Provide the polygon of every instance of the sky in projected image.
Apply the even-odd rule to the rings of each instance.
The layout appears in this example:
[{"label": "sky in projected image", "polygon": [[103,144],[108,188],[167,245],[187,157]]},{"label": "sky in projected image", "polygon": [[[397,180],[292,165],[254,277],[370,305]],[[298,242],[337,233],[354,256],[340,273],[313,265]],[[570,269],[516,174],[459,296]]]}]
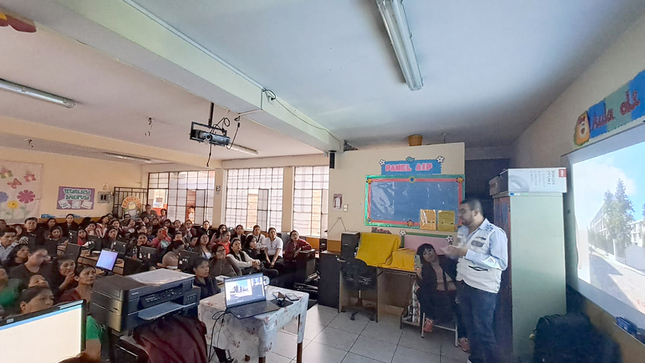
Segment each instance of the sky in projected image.
[{"label": "sky in projected image", "polygon": [[573,165],[573,180],[575,196],[575,215],[579,228],[586,228],[603,204],[604,194],[608,190],[615,194],[617,180],[621,179],[625,184],[627,197],[632,201],[634,220],[642,220],[642,207],[645,202],[645,170],[642,166],[642,157],[645,153],[645,142],[593,158]]}]

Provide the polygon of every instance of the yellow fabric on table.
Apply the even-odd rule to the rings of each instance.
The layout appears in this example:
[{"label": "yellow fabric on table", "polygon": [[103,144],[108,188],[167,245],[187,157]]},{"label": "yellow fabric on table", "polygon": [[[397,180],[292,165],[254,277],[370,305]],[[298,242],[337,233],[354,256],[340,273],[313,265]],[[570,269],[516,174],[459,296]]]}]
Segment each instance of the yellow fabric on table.
[{"label": "yellow fabric on table", "polygon": [[399,247],[401,242],[400,235],[373,233],[361,233],[360,245],[355,258],[363,261],[368,265],[377,267],[387,262],[391,257],[393,252]]},{"label": "yellow fabric on table", "polygon": [[414,272],[414,260],[416,252],[412,250],[403,248],[397,250],[392,253],[392,257],[389,263],[384,264],[379,266],[380,267]]}]

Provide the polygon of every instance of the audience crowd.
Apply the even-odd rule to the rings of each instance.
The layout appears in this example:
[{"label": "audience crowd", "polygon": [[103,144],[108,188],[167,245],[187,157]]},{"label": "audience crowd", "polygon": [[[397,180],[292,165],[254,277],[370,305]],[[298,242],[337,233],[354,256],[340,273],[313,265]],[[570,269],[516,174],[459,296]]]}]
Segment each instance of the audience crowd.
[{"label": "audience crowd", "polygon": [[[60,302],[80,300],[91,301],[92,288],[99,272],[93,266],[83,265],[62,253],[68,244],[75,244],[91,248],[98,243],[103,249],[111,249],[117,241],[127,245],[125,256],[137,260],[143,260],[142,247],[155,248],[160,261],[154,265],[142,265],[144,269],[166,268],[177,269],[180,251],[190,251],[196,254],[193,265],[183,271],[195,274],[195,285],[202,289],[202,299],[220,292],[216,278],[220,276],[230,277],[253,273],[263,273],[271,279],[272,284],[289,285],[288,277],[295,268],[295,260],[300,252],[312,249],[311,245],[301,239],[296,231],[292,231],[286,243],[279,237],[275,228],[269,228],[268,233],[262,235],[260,226],[256,225],[248,234],[241,225],[229,229],[224,223],[212,230],[209,220],[195,226],[192,221],[168,220],[164,209],[159,216],[149,205],[136,219],[127,214],[121,220],[110,214],[101,217],[95,222],[88,216],[77,224],[73,214],[68,214],[64,222],[59,223],[52,217],[40,226],[36,218],[27,218],[23,224],[9,225],[0,218],[0,318],[20,314],[32,313],[47,309]],[[101,355],[101,343],[105,331],[91,316],[91,311],[86,324],[86,355],[99,359]],[[218,351],[218,356],[222,362],[226,359],[223,351]]]}]

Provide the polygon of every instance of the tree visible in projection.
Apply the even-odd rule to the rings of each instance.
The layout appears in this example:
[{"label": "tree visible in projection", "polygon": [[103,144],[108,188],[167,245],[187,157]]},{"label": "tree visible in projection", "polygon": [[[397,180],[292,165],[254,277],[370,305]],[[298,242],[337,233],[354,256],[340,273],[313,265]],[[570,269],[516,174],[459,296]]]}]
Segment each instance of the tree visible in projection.
[{"label": "tree visible in projection", "polygon": [[631,228],[630,223],[634,220],[632,203],[626,193],[626,189],[623,181],[618,179],[614,195],[609,190],[605,194],[604,208],[606,221],[605,221],[609,236],[615,243],[615,255],[619,257],[625,257],[625,249],[631,241]]}]

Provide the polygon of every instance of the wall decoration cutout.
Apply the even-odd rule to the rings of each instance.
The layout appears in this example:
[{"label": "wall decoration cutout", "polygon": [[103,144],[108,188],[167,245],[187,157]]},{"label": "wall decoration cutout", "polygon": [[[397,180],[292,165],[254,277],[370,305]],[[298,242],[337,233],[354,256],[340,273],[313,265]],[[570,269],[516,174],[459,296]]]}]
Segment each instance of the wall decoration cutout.
[{"label": "wall decoration cutout", "polygon": [[436,159],[418,160],[412,157],[407,157],[406,160],[398,161],[387,161],[382,159],[378,162],[381,167],[381,175],[418,175],[437,174],[441,174],[441,165],[445,159],[443,156],[438,156]]},{"label": "wall decoration cutout", "polygon": [[90,210],[94,208],[94,204],[95,188],[82,188],[59,186],[57,208],[59,210],[65,210],[72,209],[77,210],[79,209]]},{"label": "wall decoration cutout", "polygon": [[626,125],[631,124],[635,125],[637,120],[641,119],[645,114],[645,71],[641,71],[637,76],[617,90],[581,114],[577,120],[574,130],[574,145],[581,146],[607,133],[612,133],[616,130]]},{"label": "wall decoration cutout", "polygon": [[23,223],[27,217],[39,217],[40,202],[42,195],[42,165],[36,164],[13,162],[0,160],[0,219],[5,219],[8,224]]},{"label": "wall decoration cutout", "polygon": [[[444,218],[445,226],[450,225],[452,233],[456,230],[457,222],[457,213],[458,207],[464,197],[464,180],[463,175],[437,175],[432,177],[424,176],[394,177],[390,176],[366,176],[365,225],[419,229],[421,224],[421,210],[427,210],[446,211]],[[448,216],[452,216],[452,224],[447,222]]]}]

